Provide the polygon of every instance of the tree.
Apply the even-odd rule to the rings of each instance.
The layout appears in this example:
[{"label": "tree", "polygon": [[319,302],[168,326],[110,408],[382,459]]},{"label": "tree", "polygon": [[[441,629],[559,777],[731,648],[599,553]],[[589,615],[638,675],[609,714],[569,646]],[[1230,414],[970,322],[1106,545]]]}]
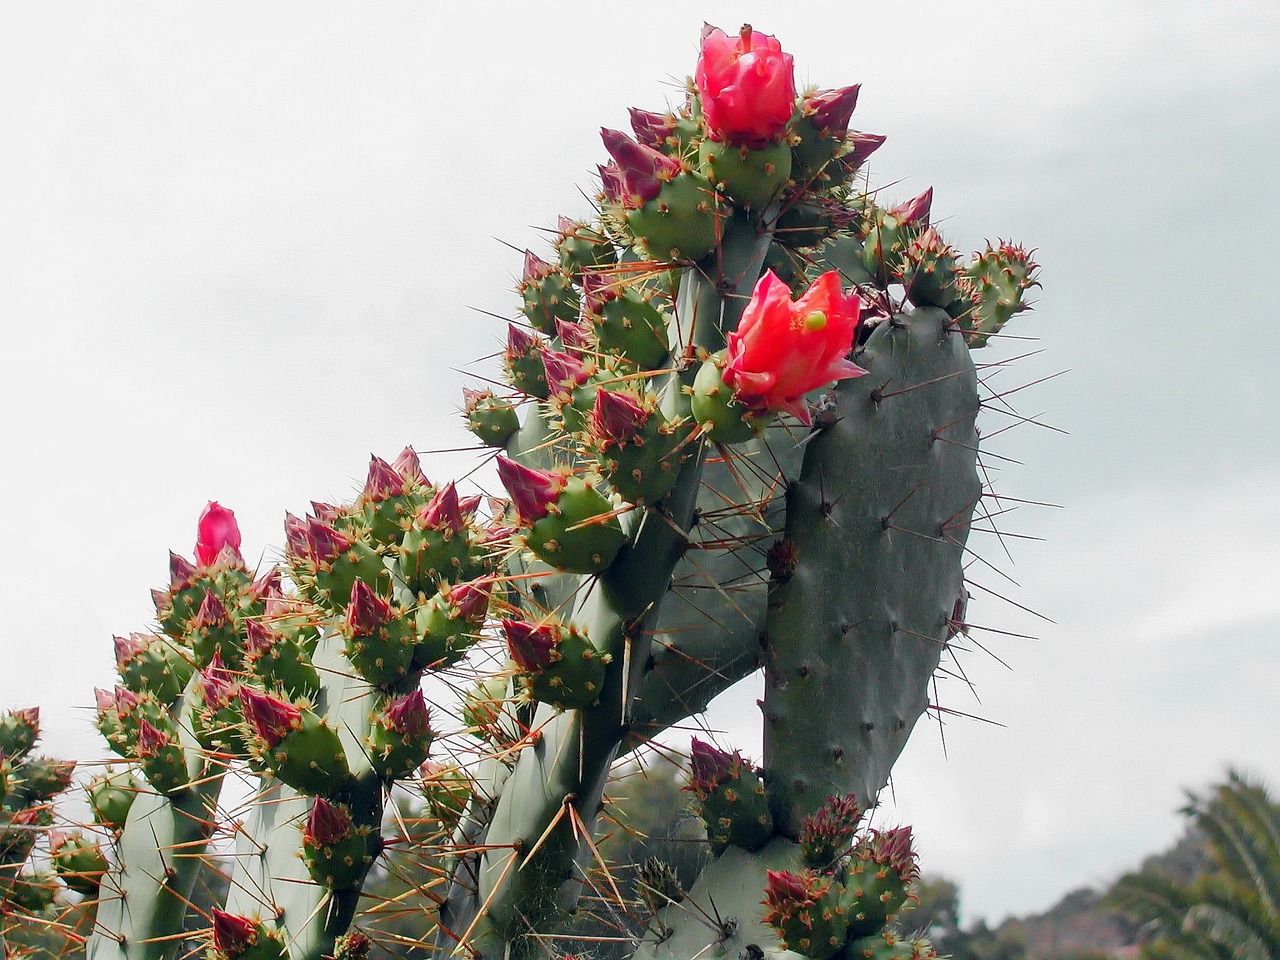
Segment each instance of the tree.
[{"label": "tree", "polygon": [[1263,787],[1232,770],[1226,783],[1218,786],[1206,799],[1190,793],[1184,812],[1206,838],[1213,864],[1211,869],[1189,882],[1152,868],[1124,876],[1109,893],[1109,905],[1144,924],[1148,942],[1143,945],[1143,957],[1152,960],[1272,960],[1280,957],[1280,807],[1273,803]]}]

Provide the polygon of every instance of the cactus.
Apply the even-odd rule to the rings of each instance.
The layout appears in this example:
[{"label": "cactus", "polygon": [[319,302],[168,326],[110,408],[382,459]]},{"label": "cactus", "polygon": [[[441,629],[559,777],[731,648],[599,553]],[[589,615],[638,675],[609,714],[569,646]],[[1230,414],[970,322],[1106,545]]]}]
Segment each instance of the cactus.
[{"label": "cactus", "polygon": [[[633,136],[605,127],[597,217],[558,222],[550,253],[527,252],[501,364],[509,387],[465,391],[465,424],[492,455],[507,497],[488,501],[427,478],[412,448],[390,461],[373,456],[365,485],[348,504],[315,503],[309,517],[286,516],[282,563],[257,572],[245,567],[234,514],[211,502],[198,522],[194,561],[171,554],[169,587],[155,593],[158,631],[115,640],[118,686],[98,693],[98,729],[126,764],[89,786],[97,836],[56,835],[49,853],[63,885],[97,901],[91,960],[160,960],[200,947],[214,960],[365,957],[382,919],[422,902],[414,942],[479,958],[539,956],[573,933],[584,897],[637,919],[638,957],[683,960],[717,951],[774,957],[929,957],[928,943],[902,939],[894,925],[916,871],[909,829],[872,829],[862,822],[927,702],[928,682],[965,618],[963,556],[971,516],[984,491],[976,473],[978,379],[972,355],[1021,310],[1038,268],[1023,249],[1004,242],[964,263],[930,223],[932,192],[883,208],[858,183],[859,168],[884,138],[849,130],[860,88],[796,91],[791,60],[776,39],[745,26],[736,36],[708,26],[685,103],[672,112],[631,111]],[[760,667],[766,678],[762,764],[695,738],[688,791],[707,828],[708,865],[687,892],[667,865],[648,861],[636,872],[636,901],[620,895],[628,864],[607,864],[597,841],[611,770]],[[384,902],[361,894],[388,849],[413,858],[416,879]],[[32,738],[13,715],[0,724],[8,790]],[[205,913],[188,909],[200,875],[226,874],[227,898]],[[252,785],[247,809],[229,809],[221,789],[229,774]]]}]

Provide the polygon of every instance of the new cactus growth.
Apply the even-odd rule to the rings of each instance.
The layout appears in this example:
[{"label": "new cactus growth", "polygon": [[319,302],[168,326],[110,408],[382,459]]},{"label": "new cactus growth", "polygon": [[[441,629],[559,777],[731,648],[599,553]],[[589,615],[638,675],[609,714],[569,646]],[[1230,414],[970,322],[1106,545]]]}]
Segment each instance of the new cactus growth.
[{"label": "new cactus growth", "polygon": [[[231,841],[228,894],[189,945],[222,960],[314,960],[368,956],[380,916],[415,895],[360,899],[368,874],[387,850],[410,849],[429,877],[417,941],[481,960],[540,957],[571,932],[583,893],[626,907],[596,839],[612,765],[703,709],[716,693],[763,667],[763,763],[694,738],[689,785],[707,829],[708,864],[688,889],[658,860],[634,871],[649,928],[636,956],[682,960],[705,955],[915,960],[933,955],[927,943],[903,940],[893,925],[917,872],[908,829],[870,830],[863,822],[927,701],[928,682],[962,620],[967,595],[961,562],[973,510],[984,493],[976,471],[978,380],[971,356],[1021,310],[1038,269],[1024,249],[1004,242],[964,263],[931,222],[932,191],[896,206],[878,206],[852,176],[884,138],[850,129],[860,87],[796,90],[793,61],[776,38],[746,26],[735,34],[707,27],[686,100],[673,110],[631,110],[631,135],[605,126],[596,216],[557,222],[550,251],[526,251],[500,366],[510,389],[466,390],[466,425],[492,454],[503,497],[485,502],[451,482],[431,483],[411,448],[392,460],[372,457],[364,486],[346,503],[314,503],[310,516],[285,515],[282,564],[249,571],[234,513],[212,502],[199,519],[193,560],[171,554],[168,586],[155,592],[158,630],[115,639],[118,686],[97,693],[99,731],[127,764],[88,787],[98,833],[45,839],[61,885],[99,899],[90,960],[159,960],[180,955],[191,892],[216,836]],[[68,769],[31,759],[36,717],[23,711],[0,718],[0,774],[6,790],[0,888],[10,900]],[[252,780],[250,808],[229,818],[219,792],[228,770]],[[386,805],[411,793],[419,798],[413,817]]]}]

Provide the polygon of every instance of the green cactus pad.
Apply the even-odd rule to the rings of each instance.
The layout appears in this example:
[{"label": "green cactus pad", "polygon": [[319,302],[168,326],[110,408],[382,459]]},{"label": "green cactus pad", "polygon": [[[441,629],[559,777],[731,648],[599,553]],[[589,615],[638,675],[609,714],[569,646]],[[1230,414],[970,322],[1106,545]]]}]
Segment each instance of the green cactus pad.
[{"label": "green cactus pad", "polygon": [[652,257],[659,260],[690,261],[700,260],[715,249],[719,238],[721,214],[716,193],[709,181],[699,174],[683,173],[662,185],[657,197],[640,208],[627,211],[626,220],[636,238],[642,241]]},{"label": "green cactus pad", "polygon": [[779,142],[757,149],[704,139],[699,148],[699,159],[702,171],[709,181],[716,184],[738,204],[756,211],[763,210],[778,194],[790,175],[792,166],[792,149],[786,142]]},{"label": "green cactus pad", "polygon": [[727,444],[744,442],[758,435],[768,418],[758,416],[736,400],[731,389],[723,383],[722,354],[703,361],[695,378],[692,390],[691,409],[695,420],[702,425],[707,436],[715,442]]},{"label": "green cactus pad", "polygon": [[599,573],[609,566],[626,541],[617,517],[604,517],[612,511],[612,503],[594,487],[578,477],[570,477],[555,506],[555,511],[534,522],[526,536],[526,545],[539,559],[560,570],[583,574]]},{"label": "green cactus pad", "polygon": [[128,813],[136,799],[141,785],[128,769],[114,771],[95,778],[89,784],[87,790],[88,799],[95,823],[117,833],[123,829]]},{"label": "green cactus pad", "polygon": [[301,792],[312,796],[329,797],[335,796],[348,785],[351,775],[338,733],[310,709],[303,709],[300,727],[289,732],[275,745],[269,748],[262,745],[261,760],[282,782]]},{"label": "green cactus pad", "polygon": [[639,292],[631,288],[623,288],[619,294],[602,305],[598,314],[593,319],[601,350],[620,358],[640,369],[649,370],[657,368],[667,356],[667,315]]}]

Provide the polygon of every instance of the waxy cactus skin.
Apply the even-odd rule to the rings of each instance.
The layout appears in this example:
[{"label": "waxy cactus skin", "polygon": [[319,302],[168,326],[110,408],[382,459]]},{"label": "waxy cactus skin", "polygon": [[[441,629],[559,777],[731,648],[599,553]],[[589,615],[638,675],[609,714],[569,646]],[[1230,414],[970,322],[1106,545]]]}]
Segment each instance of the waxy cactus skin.
[{"label": "waxy cactus skin", "polygon": [[[158,631],[114,638],[118,685],[97,693],[97,725],[120,762],[88,787],[96,832],[42,838],[52,796],[71,780],[67,766],[31,756],[39,718],[29,710],[0,717],[1,894],[9,904],[40,885],[24,864],[36,843],[53,844],[54,888],[98,897],[90,960],[168,960],[196,947],[224,960],[353,960],[370,955],[381,917],[410,904],[420,913],[419,943],[478,960],[555,956],[578,911],[612,897],[612,872],[595,842],[612,766],[692,717],[741,677],[764,670],[760,762],[695,738],[688,789],[706,827],[708,864],[688,890],[658,861],[639,868],[648,932],[635,953],[642,960],[735,956],[925,960],[928,942],[903,940],[895,925],[918,872],[909,829],[864,822],[915,722],[929,706],[929,679],[964,621],[966,536],[984,490],[977,471],[979,382],[970,351],[996,341],[1039,279],[1030,252],[1003,241],[965,261],[936,228],[931,189],[901,204],[880,203],[853,175],[885,138],[853,129],[860,86],[796,90],[793,60],[776,38],[746,25],[732,34],[707,25],[683,104],[605,121],[595,216],[557,221],[545,250],[524,252],[497,383],[464,393],[465,423],[493,459],[497,479],[432,482],[414,451],[370,459],[366,481],[346,502],[314,502],[309,516],[285,515],[281,564],[251,571],[233,511],[212,500],[198,521],[194,558],[171,554],[168,586],[154,592]],[[192,944],[182,939],[193,887],[218,839],[226,842],[229,890]],[[429,880],[385,902],[361,894],[384,850],[405,848]],[[252,786],[246,808],[230,813],[220,790],[229,771]],[[387,800],[411,794],[420,808],[389,810]]]}]

